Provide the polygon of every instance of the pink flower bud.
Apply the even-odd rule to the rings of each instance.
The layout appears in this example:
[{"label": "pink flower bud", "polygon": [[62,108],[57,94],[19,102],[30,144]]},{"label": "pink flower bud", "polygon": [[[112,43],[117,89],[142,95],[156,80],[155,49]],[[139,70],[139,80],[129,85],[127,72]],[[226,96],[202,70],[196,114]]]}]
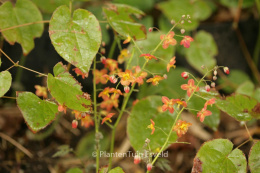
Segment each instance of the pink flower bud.
[{"label": "pink flower bud", "polygon": [[102,64],[106,64],[106,57],[102,56],[100,60],[101,60]]},{"label": "pink flower bud", "polygon": [[212,88],[215,88],[215,82],[212,82],[211,85]]},{"label": "pink flower bud", "polygon": [[129,93],[130,89],[130,87],[128,86],[124,86],[124,89],[125,93]]},{"label": "pink flower bud", "polygon": [[214,74],[216,77],[217,74],[217,70],[214,70]]},{"label": "pink flower bud", "polygon": [[141,157],[139,155],[135,155],[134,160],[134,164],[139,164],[141,160]]},{"label": "pink flower bud", "polygon": [[102,42],[102,46],[105,47],[106,45],[106,44],[103,40]]},{"label": "pink flower bud", "polygon": [[82,113],[81,116],[83,118],[85,118],[86,117],[86,113]]},{"label": "pink flower bud", "polygon": [[205,66],[203,65],[202,64],[201,69],[205,69]]},{"label": "pink flower bud", "polygon": [[101,48],[100,51],[102,55],[103,53],[103,56],[106,52],[105,48]]},{"label": "pink flower bud", "polygon": [[110,82],[114,84],[116,83],[118,79],[113,75],[109,77]]},{"label": "pink flower bud", "polygon": [[217,76],[213,76],[213,80],[217,80]]},{"label": "pink flower bud", "polygon": [[65,111],[64,110],[64,109],[63,105],[59,105],[58,107],[58,111],[61,112]]},{"label": "pink flower bud", "polygon": [[78,121],[77,120],[73,120],[72,123],[72,128],[77,128],[78,124]]},{"label": "pink flower bud", "polygon": [[152,167],[152,165],[153,164],[149,163],[147,165],[147,170],[150,171],[151,171]]},{"label": "pink flower bud", "polygon": [[165,74],[163,75],[164,79],[167,79],[167,74]]},{"label": "pink flower bud", "polygon": [[182,72],[181,75],[184,79],[187,79],[189,76],[188,72]]},{"label": "pink flower bud", "polygon": [[153,31],[153,28],[151,26],[148,31],[151,32]]},{"label": "pink flower bud", "polygon": [[210,91],[210,87],[211,86],[207,85],[206,84],[205,89],[208,93]]},{"label": "pink flower bud", "polygon": [[185,33],[185,29],[181,29],[181,34],[184,34]]},{"label": "pink flower bud", "polygon": [[230,72],[228,67],[224,67],[223,69],[226,74],[229,74]]}]

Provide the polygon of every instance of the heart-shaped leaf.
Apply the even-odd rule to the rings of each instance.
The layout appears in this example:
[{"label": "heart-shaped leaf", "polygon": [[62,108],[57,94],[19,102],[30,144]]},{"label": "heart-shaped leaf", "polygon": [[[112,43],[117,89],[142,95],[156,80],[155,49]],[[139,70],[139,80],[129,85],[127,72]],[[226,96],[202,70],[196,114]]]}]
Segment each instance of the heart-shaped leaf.
[{"label": "heart-shaped leaf", "polygon": [[4,71],[0,73],[0,89],[1,87],[0,92],[0,97],[1,97],[9,90],[11,86],[12,78],[11,74],[7,71]]},{"label": "heart-shaped leaf", "polygon": [[225,98],[227,99],[223,100],[218,99],[216,102],[217,107],[226,113],[234,118],[239,121],[248,121],[252,119],[253,118],[259,118],[260,116],[260,105],[257,101],[256,99],[247,96],[241,95],[233,95]]},{"label": "heart-shaped leaf", "polygon": [[[35,4],[34,4],[29,0],[17,0],[15,5],[14,7],[10,1],[6,2],[2,5],[0,7],[0,29],[3,30],[3,29],[15,26],[33,22],[42,21],[42,16]],[[28,54],[34,47],[34,39],[35,37],[39,37],[42,35],[43,29],[43,24],[41,23],[37,23],[39,24],[34,24],[7,30],[6,31],[2,31],[2,33],[7,42],[8,42],[13,45],[16,41],[17,42],[22,45],[23,52],[24,54]]]},{"label": "heart-shaped leaf", "polygon": [[82,112],[89,112],[91,109],[91,102],[87,97],[86,99],[85,93],[83,93],[81,89],[82,88],[81,86],[73,77],[67,70],[65,66],[62,65],[62,63],[57,63],[53,69],[55,77],[51,74],[48,74],[48,81],[47,79],[48,88],[52,96],[57,100],[60,105],[64,105],[71,109],[76,110]]},{"label": "heart-shaped leaf", "polygon": [[199,31],[196,35],[194,39],[194,42],[191,42],[191,44],[190,48],[186,49],[186,56],[188,63],[198,71],[203,74],[206,72],[200,67],[203,65],[209,69],[212,69],[216,64],[216,60],[214,57],[218,52],[217,46],[212,35],[204,31]]},{"label": "heart-shaped leaf", "polygon": [[137,23],[132,19],[130,15],[133,14],[137,17],[140,18],[140,17],[145,14],[140,10],[131,6],[126,5],[122,4],[109,4],[108,7],[103,8],[103,10],[106,16],[109,23],[113,28],[113,29],[121,35],[125,37],[130,36],[136,40],[146,39],[146,30],[144,25]]},{"label": "heart-shaped leaf", "polygon": [[225,139],[217,139],[207,142],[205,142],[198,152],[194,160],[194,163],[192,172],[212,172],[216,173],[231,172],[242,173],[246,173],[247,164],[245,156],[241,150],[237,149],[236,149],[232,151],[233,145],[229,140]]},{"label": "heart-shaped leaf", "polygon": [[249,163],[249,167],[251,171],[251,173],[256,173],[260,172],[260,143],[259,141],[255,143],[252,147],[250,151],[248,165]]},{"label": "heart-shaped leaf", "polygon": [[[169,111],[162,113],[159,112],[158,108],[162,106],[161,96],[150,96],[145,99],[139,101],[133,108],[131,114],[128,119],[127,130],[130,142],[133,148],[137,151],[142,152],[145,141],[147,138],[151,140],[149,144],[152,152],[155,152],[157,148],[160,148],[165,142],[167,137],[165,133],[168,134],[176,117],[177,113],[170,114]],[[154,121],[156,127],[155,128],[154,134],[151,134],[151,129],[146,128],[151,124],[150,119]],[[170,142],[176,141],[177,137],[176,133],[174,131],[170,138]]]},{"label": "heart-shaped leaf", "polygon": [[58,112],[58,107],[55,103],[48,101],[42,100],[37,96],[34,94],[30,92],[20,92],[18,93],[17,94],[17,104],[22,113],[23,116],[30,130],[34,133],[35,133],[44,128],[48,125],[53,121],[55,120],[56,115]]},{"label": "heart-shaped leaf", "polygon": [[89,70],[92,63],[93,59],[98,51],[101,43],[101,31],[99,23],[95,16],[93,14],[86,10],[81,9],[75,10],[72,18],[69,8],[65,6],[62,6],[55,10],[52,17],[50,21],[49,32],[50,37],[53,45],[58,53],[67,61],[80,69],[84,73],[88,73]]}]

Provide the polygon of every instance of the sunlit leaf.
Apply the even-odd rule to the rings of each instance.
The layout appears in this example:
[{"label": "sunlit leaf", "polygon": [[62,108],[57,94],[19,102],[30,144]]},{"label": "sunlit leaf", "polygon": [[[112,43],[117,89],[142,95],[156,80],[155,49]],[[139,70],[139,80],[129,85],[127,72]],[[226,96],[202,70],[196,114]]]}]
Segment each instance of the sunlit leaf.
[{"label": "sunlit leaf", "polygon": [[237,149],[232,150],[233,146],[233,145],[229,140],[225,139],[214,139],[216,140],[209,141],[204,143],[198,152],[194,160],[193,171],[198,172],[213,172],[217,173],[230,172],[242,173],[246,173],[247,164],[245,156],[241,150]]},{"label": "sunlit leaf", "polygon": [[58,107],[55,103],[48,101],[42,100],[37,96],[30,92],[21,92],[17,93],[17,104],[22,113],[23,116],[27,124],[31,131],[35,133],[49,125],[55,119],[56,115],[58,112]]},{"label": "sunlit leaf", "polygon": [[260,172],[260,143],[259,141],[255,143],[252,147],[250,151],[248,162],[250,170],[251,170],[251,173],[256,173]]},{"label": "sunlit leaf", "polygon": [[66,5],[69,6],[70,0],[32,0],[43,12],[48,13],[52,13],[56,10],[55,9],[62,5]]},{"label": "sunlit leaf", "polygon": [[[127,130],[130,142],[133,148],[137,151],[142,152],[144,148],[143,147],[147,138],[151,140],[149,144],[152,151],[155,152],[157,148],[160,148],[164,143],[167,137],[165,133],[168,134],[176,117],[176,113],[171,114],[167,111],[163,113],[158,112],[158,108],[162,105],[161,96],[151,96],[139,101],[133,108],[131,114],[128,119]],[[155,130],[154,134],[151,134],[151,130],[146,127],[151,124],[150,119],[152,119],[155,123]],[[177,139],[176,132],[173,132],[170,138],[171,143]]]},{"label": "sunlit leaf", "polygon": [[71,168],[67,171],[65,172],[68,173],[83,173],[83,171],[81,169],[77,168]]},{"label": "sunlit leaf", "polygon": [[61,64],[63,63],[58,63],[53,69],[55,76],[51,75],[53,74],[48,74],[48,78],[47,82],[48,88],[52,96],[57,100],[60,105],[64,105],[73,110],[76,110],[82,112],[89,112],[91,109],[91,101],[87,99],[81,89],[82,87],[73,77],[66,69],[67,68]]},{"label": "sunlit leaf", "polygon": [[65,6],[61,6],[54,12],[52,17],[50,21],[49,32],[50,37],[53,45],[58,53],[67,61],[80,69],[83,73],[88,73],[89,70],[92,63],[93,59],[98,51],[101,43],[101,31],[99,23],[95,16],[87,10],[79,9],[74,11],[73,16],[70,12],[69,8]]},{"label": "sunlit leaf", "polygon": [[117,167],[109,171],[109,173],[124,173],[123,169],[119,167]]},{"label": "sunlit leaf", "polygon": [[218,99],[216,102],[217,107],[221,110],[234,118],[239,121],[248,121],[252,119],[253,118],[260,118],[260,105],[257,101],[256,99],[243,95],[231,95],[233,96],[229,96],[224,100]]},{"label": "sunlit leaf", "polygon": [[10,89],[12,81],[12,77],[10,73],[8,71],[4,71],[0,73],[0,89],[1,87],[0,92],[0,97],[1,97]]},{"label": "sunlit leaf", "polygon": [[[9,1],[8,1],[4,3],[0,6],[0,29],[10,28],[11,27],[29,23],[40,21],[43,21],[42,16],[35,4],[34,4],[29,0],[17,0],[15,6]],[[41,23],[37,23],[39,24],[34,24],[7,30],[2,32],[3,35],[7,42],[8,42],[13,45],[16,41],[17,42],[22,45],[23,52],[24,54],[28,54],[34,47],[34,39],[35,37],[39,37],[42,35],[43,29],[43,24]]]},{"label": "sunlit leaf", "polygon": [[238,87],[236,91],[237,94],[243,94],[249,96],[253,96],[254,89],[254,85],[251,81],[247,81],[245,82]]},{"label": "sunlit leaf", "polygon": [[119,3],[126,4],[130,6],[132,6],[144,11],[149,10],[152,8],[155,2],[155,0],[140,0],[142,1],[138,0],[113,0],[114,3]]},{"label": "sunlit leaf", "polygon": [[104,7],[103,10],[106,15],[107,19],[109,23],[113,28],[113,29],[121,35],[125,37],[129,35],[136,40],[141,40],[146,38],[146,30],[144,25],[135,22],[131,16],[132,13],[134,15],[139,18],[145,14],[140,10],[131,6],[126,5],[122,4],[109,4],[108,7]]},{"label": "sunlit leaf", "polygon": [[212,69],[216,64],[216,59],[213,57],[217,55],[218,51],[217,46],[212,35],[204,31],[199,31],[196,35],[194,39],[194,42],[191,42],[190,48],[187,49],[186,57],[189,64],[193,67],[198,71],[203,74],[206,72],[200,67],[203,65],[209,69]]}]

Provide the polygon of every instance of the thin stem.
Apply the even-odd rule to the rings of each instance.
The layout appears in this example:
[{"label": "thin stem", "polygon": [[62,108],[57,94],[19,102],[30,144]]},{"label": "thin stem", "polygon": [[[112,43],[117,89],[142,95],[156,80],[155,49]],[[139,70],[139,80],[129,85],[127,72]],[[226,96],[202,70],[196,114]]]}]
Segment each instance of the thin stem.
[{"label": "thin stem", "polygon": [[250,139],[247,140],[235,148],[236,149],[240,148],[242,146],[248,142],[252,140]]},{"label": "thin stem", "polygon": [[108,58],[113,58],[113,55],[116,47],[117,41],[117,36],[115,36],[111,47],[108,55]]},{"label": "thin stem", "polygon": [[0,52],[4,54],[6,58],[7,57],[15,66],[16,63],[3,51],[0,47]]},{"label": "thin stem", "polygon": [[250,133],[246,124],[245,122],[245,127],[247,132],[249,136],[249,140],[253,140],[253,139]]},{"label": "thin stem", "polygon": [[205,100],[207,100],[207,99],[197,94],[193,94],[196,96],[201,98]]},{"label": "thin stem", "polygon": [[43,23],[47,23],[51,22],[48,20],[44,20],[46,21],[39,21],[27,23],[19,25],[14,26],[7,28],[5,28],[1,30],[0,31],[1,32],[8,30],[14,29],[17,28],[26,26],[36,24]]},{"label": "thin stem", "polygon": [[[254,51],[253,58],[256,65],[258,64],[259,57],[260,51],[260,23],[259,21],[259,26],[257,40]],[[255,0],[258,13],[258,14],[260,18],[260,0]]]},{"label": "thin stem", "polygon": [[40,76],[44,76],[47,77],[48,75],[38,72],[34,70],[28,68],[20,65],[19,64],[15,66],[20,67],[29,71],[39,74]]},{"label": "thin stem", "polygon": [[[95,127],[95,134],[97,135],[99,132],[99,124],[97,112],[97,95],[96,91],[97,93],[96,84],[96,76],[94,73],[93,78],[93,89],[94,105],[94,111]],[[96,140],[96,173],[98,173],[99,167],[99,160],[100,156],[99,147],[99,140],[100,139]],[[95,72],[96,68],[96,56],[94,59],[93,65],[93,69]]]},{"label": "thin stem", "polygon": [[1,97],[0,98],[15,99],[17,98],[15,97],[3,96]]}]

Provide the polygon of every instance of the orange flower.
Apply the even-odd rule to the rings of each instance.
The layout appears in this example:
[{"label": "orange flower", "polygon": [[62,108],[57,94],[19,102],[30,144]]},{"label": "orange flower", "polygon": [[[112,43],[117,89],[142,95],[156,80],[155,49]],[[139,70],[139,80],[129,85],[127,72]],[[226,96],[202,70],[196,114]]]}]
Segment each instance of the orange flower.
[{"label": "orange flower", "polygon": [[102,123],[100,124],[102,124],[108,120],[111,124],[112,120],[111,121],[112,116],[116,113],[109,113],[106,117],[102,119]]},{"label": "orange flower", "polygon": [[148,60],[154,59],[157,60],[157,59],[154,55],[148,54],[141,54],[140,57],[143,57]]},{"label": "orange flower", "polygon": [[120,55],[119,55],[117,60],[119,64],[122,64],[125,60],[125,58],[129,57],[130,54],[129,54],[127,49],[122,49],[120,53]]},{"label": "orange flower", "polygon": [[134,77],[132,71],[128,70],[124,71],[126,72],[119,72],[118,75],[121,79],[121,84],[125,86],[127,86],[132,82],[134,82]]},{"label": "orange flower", "polygon": [[97,70],[93,71],[93,75],[95,75],[96,81],[95,80],[96,84],[100,83],[105,84],[107,83],[107,78],[106,80],[105,74],[107,74],[107,70],[105,69],[104,69],[100,70],[101,71]]},{"label": "orange flower", "polygon": [[118,68],[118,64],[116,60],[110,59],[108,58],[104,61],[102,61],[106,64],[104,64],[106,68],[107,68],[111,71],[113,71],[117,69]]},{"label": "orange flower", "polygon": [[78,75],[77,76],[81,75],[83,79],[87,78],[88,77],[88,73],[84,73],[78,68],[73,68],[75,69],[71,69],[74,71],[76,71],[74,72]]},{"label": "orange flower", "polygon": [[180,137],[185,134],[186,134],[186,131],[187,133],[189,127],[193,124],[189,123],[185,122],[187,121],[178,120],[178,121],[174,127],[173,130],[177,133],[178,137]]},{"label": "orange flower", "polygon": [[206,109],[208,105],[213,105],[214,104],[216,99],[214,98],[210,98],[212,99],[207,100],[205,104],[204,105],[205,110]]},{"label": "orange flower", "polygon": [[110,91],[110,93],[118,94],[123,95],[121,91],[119,89],[111,88]]},{"label": "orange flower", "polygon": [[154,121],[151,119],[150,118],[151,124],[146,127],[152,130],[151,134],[153,134],[155,130],[155,126],[154,128],[155,124]]},{"label": "orange flower", "polygon": [[171,67],[176,68],[176,66],[174,65],[176,62],[175,58],[177,57],[174,56],[167,65],[167,71],[168,73]]},{"label": "orange flower", "polygon": [[139,101],[139,99],[135,99],[137,100],[134,100],[132,104],[133,104],[134,107]]},{"label": "orange flower", "polygon": [[188,36],[184,36],[184,37],[180,43],[181,46],[182,44],[185,48],[189,48],[190,46],[190,42],[194,41],[192,37]]},{"label": "orange flower", "polygon": [[207,110],[205,109],[207,108],[203,108],[202,110],[197,113],[197,117],[200,117],[200,121],[203,122],[206,116],[209,116],[213,113],[211,111]]},{"label": "orange flower", "polygon": [[169,99],[168,97],[164,96],[162,96],[162,101],[164,104],[162,107],[162,111],[164,112],[168,110],[169,110],[170,113],[173,113],[174,111],[174,107],[173,106],[175,103],[173,99]]},{"label": "orange flower", "polygon": [[128,35],[126,40],[124,40],[123,44],[129,43],[131,40],[131,39],[130,35]]},{"label": "orange flower", "polygon": [[140,66],[136,66],[135,69],[134,78],[135,76],[135,81],[133,82],[139,83],[137,84],[142,85],[143,84],[143,80],[147,75],[147,73],[145,72],[141,72],[141,70]]},{"label": "orange flower", "polygon": [[110,95],[109,96],[110,90],[109,86],[108,88],[107,86],[103,91],[99,93],[98,97],[102,97],[104,99],[108,98]]},{"label": "orange flower", "polygon": [[73,109],[72,114],[74,114],[76,119],[79,120],[77,119],[81,119],[81,112],[74,110]]},{"label": "orange flower", "polygon": [[42,96],[43,98],[47,98],[47,88],[45,87],[43,87],[39,85],[35,85],[36,93],[37,96]]},{"label": "orange flower", "polygon": [[112,108],[113,107],[117,108],[118,106],[118,102],[119,94],[113,94],[111,97],[105,98],[103,102],[102,101],[100,107],[103,109],[107,109],[105,110],[110,111]]},{"label": "orange flower", "polygon": [[146,82],[152,82],[153,85],[158,85],[160,80],[163,80],[164,78],[158,75],[155,75],[154,77],[147,80]]},{"label": "orange flower", "polygon": [[162,46],[164,49],[167,49],[169,45],[173,45],[173,46],[177,44],[177,41],[173,38],[175,34],[172,30],[168,35],[164,36],[166,35],[161,35],[160,38],[162,40],[164,40]]},{"label": "orange flower", "polygon": [[66,114],[67,107],[64,105],[58,105],[58,111],[60,112],[64,112]]},{"label": "orange flower", "polygon": [[199,87],[196,87],[194,84],[194,80],[193,79],[189,79],[188,84],[185,84],[181,85],[181,87],[183,90],[187,90],[187,94],[190,98],[190,95],[194,92],[195,92],[199,91]]},{"label": "orange flower", "polygon": [[181,104],[183,107],[187,107],[187,103],[184,101],[179,100],[181,99],[175,99],[174,102],[178,104],[178,108]]},{"label": "orange flower", "polygon": [[81,118],[81,126],[85,126],[83,127],[87,128],[91,126],[94,126],[94,122],[89,114],[85,114],[87,115],[83,118]]}]

